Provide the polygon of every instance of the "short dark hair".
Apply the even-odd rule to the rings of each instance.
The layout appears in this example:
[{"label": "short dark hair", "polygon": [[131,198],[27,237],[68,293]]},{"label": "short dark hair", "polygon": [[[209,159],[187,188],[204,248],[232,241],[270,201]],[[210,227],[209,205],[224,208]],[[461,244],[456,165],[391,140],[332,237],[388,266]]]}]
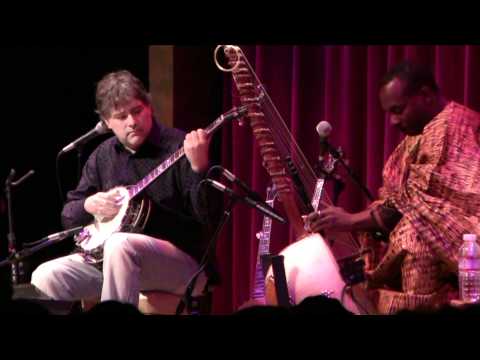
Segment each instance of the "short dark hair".
[{"label": "short dark hair", "polygon": [[380,83],[380,88],[383,87],[395,78],[398,78],[406,82],[405,95],[408,96],[412,95],[419,91],[424,86],[429,87],[433,92],[438,93],[439,89],[434,76],[430,69],[428,67],[408,61],[400,63],[388,71],[388,72],[382,79]]},{"label": "short dark hair", "polygon": [[109,118],[114,110],[131,101],[134,99],[138,99],[147,105],[151,105],[150,97],[141,81],[127,70],[119,70],[121,71],[112,72],[106,75],[98,82],[96,90],[96,110],[103,120]]}]

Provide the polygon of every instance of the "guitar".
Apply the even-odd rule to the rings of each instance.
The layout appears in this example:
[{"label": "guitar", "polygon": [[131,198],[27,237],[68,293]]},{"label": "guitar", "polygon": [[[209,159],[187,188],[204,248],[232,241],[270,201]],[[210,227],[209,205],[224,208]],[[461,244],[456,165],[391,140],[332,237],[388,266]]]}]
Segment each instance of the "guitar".
[{"label": "guitar", "polygon": [[[267,255],[269,254],[272,219],[265,215],[263,218],[262,230],[256,234],[257,239],[259,240],[257,258],[254,281],[254,285],[251,291],[250,300],[241,306],[241,308],[246,308],[247,306],[260,305],[265,305],[266,301],[265,294],[265,272],[262,261],[262,255]],[[277,191],[274,185],[267,188],[266,203],[273,208],[275,199],[277,195]]]},{"label": "guitar", "polygon": [[[147,198],[140,198],[136,197],[148,186],[185,155],[183,146],[171,155],[141,180],[134,185],[126,186],[119,186],[114,188],[122,198],[119,211],[113,218],[106,219],[98,217],[95,218],[93,223],[83,228],[81,232],[74,237],[76,245],[85,256],[86,261],[93,264],[97,264],[103,261],[103,246],[106,240],[115,232],[142,232],[148,221],[152,208],[152,202]],[[215,131],[228,120],[232,120],[243,116],[247,111],[246,105],[238,108],[234,108],[228,112],[219,117],[204,130],[209,135]]]}]

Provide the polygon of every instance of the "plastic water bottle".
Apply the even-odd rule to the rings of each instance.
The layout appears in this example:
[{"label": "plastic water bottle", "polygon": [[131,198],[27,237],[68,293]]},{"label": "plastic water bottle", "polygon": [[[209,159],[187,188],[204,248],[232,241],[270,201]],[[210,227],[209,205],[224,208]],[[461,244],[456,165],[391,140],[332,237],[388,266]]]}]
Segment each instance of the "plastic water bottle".
[{"label": "plastic water bottle", "polygon": [[480,246],[476,243],[477,238],[477,234],[463,234],[463,244],[460,249],[459,260],[459,269],[460,299],[465,302],[471,303],[480,301]]}]

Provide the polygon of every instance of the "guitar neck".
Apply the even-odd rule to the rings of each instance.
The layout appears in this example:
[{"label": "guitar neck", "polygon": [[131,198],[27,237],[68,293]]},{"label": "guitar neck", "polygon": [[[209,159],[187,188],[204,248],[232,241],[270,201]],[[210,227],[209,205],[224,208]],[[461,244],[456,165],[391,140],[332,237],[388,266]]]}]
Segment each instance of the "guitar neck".
[{"label": "guitar neck", "polygon": [[[148,174],[141,180],[134,185],[129,187],[128,191],[131,199],[132,198],[139,194],[142,191],[173,165],[180,159],[185,155],[184,147],[182,146]],[[246,112],[247,108],[244,106],[230,112],[226,115],[222,115],[218,118],[206,128],[204,129],[208,136],[209,135],[216,131],[227,120],[233,119],[237,117],[242,116]]]},{"label": "guitar neck", "polygon": [[[255,275],[254,286],[252,289],[251,298],[257,300],[265,298],[265,291],[264,274],[261,261],[261,256],[264,255],[269,254],[270,241],[272,220],[270,217],[264,216],[263,220],[262,229],[260,234],[256,267],[255,271]],[[274,199],[267,199],[266,202],[269,206],[273,207],[274,203]]]},{"label": "guitar neck", "polygon": [[[271,232],[272,219],[268,216],[264,216],[261,235],[259,241],[258,256],[264,255],[269,253],[270,238]],[[269,206],[273,207],[273,201],[268,201],[270,202],[266,202]]]}]

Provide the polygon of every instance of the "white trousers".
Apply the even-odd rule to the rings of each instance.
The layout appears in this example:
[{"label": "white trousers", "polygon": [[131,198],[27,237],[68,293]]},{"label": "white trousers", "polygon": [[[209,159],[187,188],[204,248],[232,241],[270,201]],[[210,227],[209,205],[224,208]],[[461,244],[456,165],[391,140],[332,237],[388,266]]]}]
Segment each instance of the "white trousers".
[{"label": "white trousers", "polygon": [[[184,293],[191,277],[198,269],[198,263],[193,258],[170,243],[166,241],[140,234],[128,233],[115,233],[104,243],[103,273],[90,264],[86,263],[81,254],[74,254],[58,258],[41,264],[32,274],[31,283],[48,296],[55,300],[73,301],[100,297],[101,301],[114,300],[138,306],[139,294],[141,290],[159,290],[180,295]],[[203,272],[197,280],[194,294],[200,293],[206,281],[206,277]]]}]

